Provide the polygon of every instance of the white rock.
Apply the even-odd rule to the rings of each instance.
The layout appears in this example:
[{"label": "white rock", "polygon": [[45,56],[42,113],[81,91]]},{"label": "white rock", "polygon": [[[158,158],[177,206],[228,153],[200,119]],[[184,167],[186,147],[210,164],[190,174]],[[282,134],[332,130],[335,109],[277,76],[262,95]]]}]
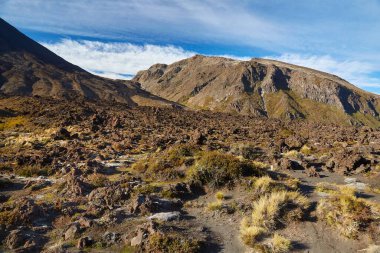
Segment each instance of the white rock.
[{"label": "white rock", "polygon": [[180,212],[176,211],[177,212],[165,212],[157,213],[147,218],[150,220],[157,219],[155,220],[166,221],[178,220],[179,219],[181,215]]}]

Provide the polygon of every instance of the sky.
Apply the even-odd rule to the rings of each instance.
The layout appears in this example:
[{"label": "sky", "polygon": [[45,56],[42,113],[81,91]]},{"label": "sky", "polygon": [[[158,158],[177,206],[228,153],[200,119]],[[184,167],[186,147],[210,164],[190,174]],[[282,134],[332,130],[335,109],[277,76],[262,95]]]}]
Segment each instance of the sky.
[{"label": "sky", "polygon": [[198,54],[225,56],[242,60],[258,57],[274,59],[308,67],[335,74],[366,90],[380,94],[380,0],[207,0],[24,0],[0,0],[0,16],[20,30],[67,60],[93,73],[112,78],[130,79],[140,70],[146,69],[156,63],[171,63]]}]

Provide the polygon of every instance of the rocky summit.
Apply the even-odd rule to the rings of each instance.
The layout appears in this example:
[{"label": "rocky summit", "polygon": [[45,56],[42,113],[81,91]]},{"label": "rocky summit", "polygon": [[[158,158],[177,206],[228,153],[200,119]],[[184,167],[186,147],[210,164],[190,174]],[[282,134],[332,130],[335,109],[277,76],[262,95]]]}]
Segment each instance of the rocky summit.
[{"label": "rocky summit", "polygon": [[362,90],[336,76],[318,71],[277,61],[262,59],[252,59],[248,61],[241,61],[218,57],[208,57],[200,55],[195,56],[169,65],[161,64],[154,65],[147,70],[139,72],[133,80],[141,83],[144,89],[156,95],[182,104],[194,109],[202,109],[225,112],[235,112],[246,115],[258,115],[271,118],[290,119],[302,119],[349,124],[363,124],[375,126],[379,126],[380,97]]}]

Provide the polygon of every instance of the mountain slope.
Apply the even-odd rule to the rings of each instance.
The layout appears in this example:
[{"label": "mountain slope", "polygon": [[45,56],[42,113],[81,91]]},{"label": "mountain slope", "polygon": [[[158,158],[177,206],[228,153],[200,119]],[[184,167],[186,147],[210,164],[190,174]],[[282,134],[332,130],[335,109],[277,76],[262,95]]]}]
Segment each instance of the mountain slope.
[{"label": "mountain slope", "polygon": [[78,67],[66,61],[23,34],[0,18],[0,92],[7,95],[36,95],[44,97],[66,98],[78,96],[83,96],[90,99],[122,102],[131,105],[144,105],[167,106],[172,103],[150,94],[140,88],[139,84],[131,81],[121,81],[104,78],[93,75]]},{"label": "mountain slope", "polygon": [[198,55],[169,65],[159,64],[154,65],[145,71],[140,71],[133,80],[142,84],[142,88],[166,99],[178,102],[195,109],[207,109],[216,111],[233,112],[250,115],[260,115],[268,117],[288,119],[303,118],[318,121],[353,124],[365,124],[373,126],[380,126],[379,119],[380,105],[378,96],[364,91],[342,79],[333,75],[302,67],[276,61],[261,59],[253,59],[249,61],[241,61],[218,57],[209,57]]}]

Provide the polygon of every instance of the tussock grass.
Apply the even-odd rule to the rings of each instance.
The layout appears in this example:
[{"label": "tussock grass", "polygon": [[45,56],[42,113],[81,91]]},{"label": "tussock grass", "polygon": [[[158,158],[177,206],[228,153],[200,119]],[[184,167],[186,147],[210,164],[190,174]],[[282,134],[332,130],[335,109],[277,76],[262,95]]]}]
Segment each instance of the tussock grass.
[{"label": "tussock grass", "polygon": [[282,184],[272,179],[272,178],[268,176],[264,176],[257,179],[256,180],[253,184],[253,190],[256,195],[262,195],[268,193],[274,192],[276,191],[280,191],[285,189],[285,186]]},{"label": "tussock grass", "polygon": [[262,239],[266,232],[266,230],[264,228],[255,226],[251,226],[249,220],[246,218],[244,218],[241,224],[240,231],[241,238],[244,243],[249,246],[254,247],[256,243],[257,243]]},{"label": "tussock grass", "polygon": [[311,155],[313,150],[312,149],[312,148],[306,145],[304,145],[300,150],[301,153],[305,155]]},{"label": "tussock grass", "polygon": [[275,233],[271,241],[271,252],[276,253],[285,253],[290,251],[292,247],[292,245],[291,241],[284,237],[285,236],[280,235],[277,233]]},{"label": "tussock grass", "polygon": [[[281,226],[285,226],[288,222],[302,219],[310,204],[307,198],[298,192],[281,190],[266,194],[253,203],[253,210],[250,218],[243,218],[240,229],[240,235],[243,242],[254,249],[259,252],[288,252],[291,247],[291,242],[285,238],[275,233],[269,244],[261,243],[262,238],[269,235]],[[269,181],[267,178],[262,181]]]},{"label": "tussock grass", "polygon": [[214,211],[221,210],[223,208],[223,204],[222,201],[218,200],[217,201],[209,203],[207,206],[207,209],[210,211]]},{"label": "tussock grass", "polygon": [[301,154],[296,150],[291,150],[283,154],[283,157],[292,158],[299,158]]},{"label": "tussock grass", "polygon": [[278,225],[287,221],[294,220],[300,220],[305,210],[309,207],[309,203],[308,199],[304,196],[297,192],[279,191],[281,192],[274,192],[268,195],[263,196],[257,201],[253,204],[252,221],[251,219],[252,225],[262,227],[269,231],[276,229]]},{"label": "tussock grass", "polygon": [[320,182],[316,184],[316,186],[315,191],[320,192],[331,194],[340,194],[352,196],[356,196],[357,193],[355,188],[351,186],[345,185],[340,185],[332,183],[322,182]]},{"label": "tussock grass", "polygon": [[291,178],[286,180],[285,185],[290,189],[295,191],[299,189],[301,184],[301,180],[298,178]]},{"label": "tussock grass", "polygon": [[225,196],[223,192],[219,191],[215,194],[216,199],[221,201],[222,200],[226,197]]},{"label": "tussock grass", "polygon": [[317,207],[317,215],[319,219],[326,221],[327,224],[337,229],[341,235],[350,238],[357,238],[357,237],[361,231],[365,231],[370,224],[380,218],[380,205],[376,203],[372,202],[356,197],[354,189],[347,187],[340,187],[339,191],[334,192],[327,198],[320,200]]}]

